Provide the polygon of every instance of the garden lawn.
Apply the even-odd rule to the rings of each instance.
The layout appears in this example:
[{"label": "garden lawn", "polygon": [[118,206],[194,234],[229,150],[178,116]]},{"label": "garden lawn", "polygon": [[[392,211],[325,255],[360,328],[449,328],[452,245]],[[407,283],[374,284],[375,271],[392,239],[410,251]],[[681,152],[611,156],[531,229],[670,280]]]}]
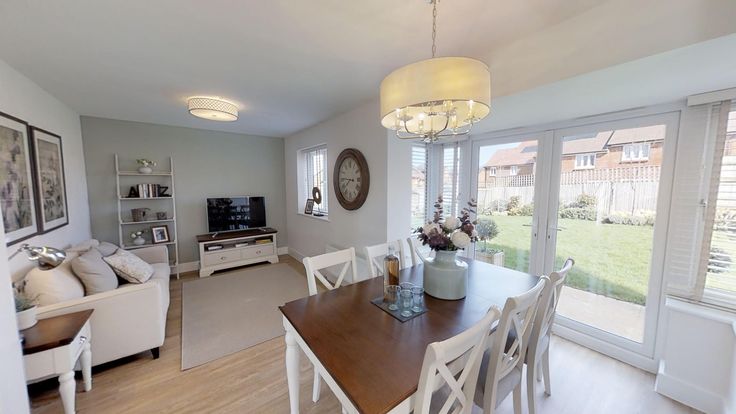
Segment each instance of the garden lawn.
[{"label": "garden lawn", "polygon": [[[571,287],[638,304],[645,304],[652,247],[653,226],[635,226],[611,224],[602,224],[591,221],[568,219],[560,219],[558,225],[563,230],[558,233],[556,262],[554,267],[559,268],[567,257],[572,257],[576,263],[569,275],[566,284]],[[531,235],[531,228],[523,225],[530,225],[533,218],[526,216],[480,216],[481,219],[492,218],[498,225],[499,235],[487,244],[488,248],[503,250],[505,254],[505,267],[528,272],[528,266]],[[476,248],[480,250],[484,243],[480,242]]]}]

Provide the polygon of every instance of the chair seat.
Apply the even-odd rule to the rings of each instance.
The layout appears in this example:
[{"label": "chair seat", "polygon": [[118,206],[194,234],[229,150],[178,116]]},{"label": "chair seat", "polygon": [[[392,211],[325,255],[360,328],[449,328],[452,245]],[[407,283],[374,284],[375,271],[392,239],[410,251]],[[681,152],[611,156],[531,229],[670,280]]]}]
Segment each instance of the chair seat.
[{"label": "chair seat", "polygon": [[[500,380],[497,387],[496,407],[498,407],[505,397],[511,394],[516,385],[520,383],[522,375],[522,370],[520,367],[516,367]],[[480,373],[477,384],[474,400],[476,404],[481,407],[483,406],[483,401],[488,369],[488,365],[490,350],[487,350],[484,354],[481,364]]]},{"label": "chair seat", "polygon": [[[550,335],[545,335],[540,339],[540,343],[537,348],[537,358],[547,349],[550,339]],[[505,346],[504,352],[508,352],[511,347],[516,339],[516,334],[512,331],[509,332]],[[528,353],[525,358],[525,363],[529,362],[528,361]]]}]

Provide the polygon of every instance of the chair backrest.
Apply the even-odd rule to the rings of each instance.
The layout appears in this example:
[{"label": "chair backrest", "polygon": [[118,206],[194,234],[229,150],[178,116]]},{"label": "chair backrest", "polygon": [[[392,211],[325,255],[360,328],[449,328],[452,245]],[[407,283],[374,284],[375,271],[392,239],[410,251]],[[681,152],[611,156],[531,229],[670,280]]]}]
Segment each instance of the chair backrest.
[{"label": "chair backrest", "polygon": [[408,238],[407,237],[407,241],[411,255],[412,265],[416,266],[424,262],[427,256],[422,250],[422,245],[417,236],[412,236]]},{"label": "chair backrest", "polygon": [[[473,407],[473,400],[479,373],[480,366],[492,325],[499,320],[501,312],[497,307],[493,306],[486,314],[483,319],[468,329],[455,336],[441,342],[434,342],[427,346],[419,380],[418,388],[415,398],[414,414],[429,414],[433,393],[446,383],[449,389],[449,395],[438,412],[436,406],[431,412],[447,413],[455,406],[453,413],[470,414]],[[455,361],[465,361],[464,366],[460,372],[452,372],[448,366]]]},{"label": "chair backrest", "polygon": [[375,277],[382,276],[384,272],[384,268],[383,259],[388,253],[389,246],[393,246],[396,255],[399,259],[400,270],[410,266],[404,255],[404,251],[403,242],[400,240],[393,241],[372,246],[368,246],[364,249],[370,268],[371,277]]},{"label": "chair backrest", "polygon": [[567,274],[573,266],[575,262],[572,258],[568,258],[559,271],[552,272],[549,277],[549,282],[542,293],[538,306],[534,323],[531,332],[529,353],[535,358],[537,350],[543,338],[549,335],[552,323],[553,323],[562,288],[566,280]]},{"label": "chair backrest", "polygon": [[[542,291],[549,280],[545,275],[532,289],[516,297],[511,297],[506,300],[498,326],[492,334],[487,372],[481,374],[486,376],[485,387],[483,397],[483,412],[490,412],[496,407],[496,403],[506,396],[497,395],[498,382],[517,367],[522,368],[524,363],[533,320]],[[512,331],[514,335],[513,344],[507,345],[507,339]]]},{"label": "chair backrest", "polygon": [[[305,257],[303,260],[307,276],[309,295],[314,295],[318,293],[317,289],[316,280],[319,280],[326,289],[331,290],[339,288],[343,282],[349,268],[350,270],[350,282],[356,281],[356,261],[355,250],[352,246],[348,249],[332,252],[317,256],[311,257]],[[327,268],[339,265],[343,265],[337,278],[334,284],[329,281],[321,271]]]}]

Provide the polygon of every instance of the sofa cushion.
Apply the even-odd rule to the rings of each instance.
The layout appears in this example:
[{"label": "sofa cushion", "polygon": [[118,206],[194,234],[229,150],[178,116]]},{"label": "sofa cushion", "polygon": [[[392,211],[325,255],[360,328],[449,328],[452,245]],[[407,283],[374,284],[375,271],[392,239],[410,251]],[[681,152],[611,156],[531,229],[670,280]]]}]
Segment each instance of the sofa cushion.
[{"label": "sofa cushion", "polygon": [[107,257],[114,254],[117,250],[119,247],[111,243],[103,241],[99,243],[99,244],[96,248],[101,254],[103,257]]},{"label": "sofa cushion", "polygon": [[143,283],[150,279],[154,271],[153,267],[127,250],[119,249],[112,255],[102,259],[111,266],[117,275],[132,283]]},{"label": "sofa cushion", "polygon": [[118,286],[117,278],[112,268],[103,260],[103,256],[98,249],[93,248],[75,258],[71,262],[72,268],[76,276],[80,279],[84,286],[86,295],[90,295],[116,289]]},{"label": "sofa cushion", "polygon": [[74,245],[64,250],[67,253],[80,253],[80,254],[89,250],[92,248],[98,247],[99,241],[95,239],[91,239],[84,241]]},{"label": "sofa cushion", "polygon": [[62,264],[55,268],[50,270],[43,270],[35,268],[28,272],[25,277],[26,283],[25,289],[26,293],[32,297],[36,297],[37,304],[40,306],[46,306],[61,302],[77,299],[84,297],[84,286],[74,274],[71,267],[71,262],[77,255],[75,252],[67,253],[67,258]]}]

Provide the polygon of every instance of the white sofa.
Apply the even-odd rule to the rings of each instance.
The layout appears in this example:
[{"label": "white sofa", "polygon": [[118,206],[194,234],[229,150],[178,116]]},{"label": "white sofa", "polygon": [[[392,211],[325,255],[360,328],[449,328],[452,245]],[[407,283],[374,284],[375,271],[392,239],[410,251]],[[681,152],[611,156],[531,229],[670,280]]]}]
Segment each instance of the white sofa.
[{"label": "white sofa", "polygon": [[[158,358],[159,348],[163,344],[165,336],[166,319],[169,303],[169,290],[170,268],[168,264],[168,254],[166,246],[153,246],[130,251],[154,267],[154,273],[150,280],[141,284],[122,284],[117,289],[76,299],[39,307],[37,311],[39,319],[89,309],[94,309],[91,319],[91,335],[92,365],[94,366],[148,350],[152,352],[154,358]],[[70,266],[61,265],[49,272],[71,272]]]}]

